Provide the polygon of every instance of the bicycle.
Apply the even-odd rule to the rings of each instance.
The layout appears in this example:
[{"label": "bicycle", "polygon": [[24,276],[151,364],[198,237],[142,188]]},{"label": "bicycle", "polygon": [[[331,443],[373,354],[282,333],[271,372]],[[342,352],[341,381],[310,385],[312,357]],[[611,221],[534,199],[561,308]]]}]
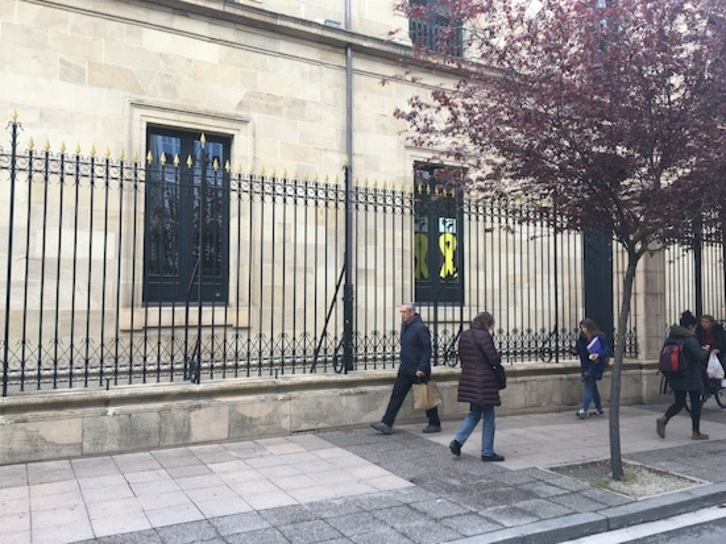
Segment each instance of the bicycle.
[{"label": "bicycle", "polygon": [[[702,407],[709,398],[713,396],[716,402],[721,409],[726,409],[726,386],[724,386],[725,380],[709,378],[704,380],[705,384],[705,389],[701,397],[701,405]],[[690,395],[686,395],[686,410],[689,414],[691,412]]]},{"label": "bicycle", "polygon": [[552,349],[552,341],[553,337],[557,334],[557,327],[555,326],[537,350],[537,356],[542,362],[546,363],[550,363],[554,357],[557,348]]}]

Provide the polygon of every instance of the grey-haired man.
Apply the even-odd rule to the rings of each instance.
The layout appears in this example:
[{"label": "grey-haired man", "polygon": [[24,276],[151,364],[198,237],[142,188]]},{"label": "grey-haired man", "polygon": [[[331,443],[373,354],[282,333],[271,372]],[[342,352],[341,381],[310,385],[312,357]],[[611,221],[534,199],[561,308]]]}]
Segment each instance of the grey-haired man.
[{"label": "grey-haired man", "polygon": [[[381,421],[376,423],[372,423],[371,427],[384,434],[391,434],[395,419],[405,399],[413,384],[428,381],[431,374],[431,338],[429,330],[416,310],[416,306],[412,303],[401,304],[400,311],[402,322],[400,338],[400,365],[386,412]],[[423,433],[433,433],[442,431],[437,406],[425,412],[429,422]]]}]

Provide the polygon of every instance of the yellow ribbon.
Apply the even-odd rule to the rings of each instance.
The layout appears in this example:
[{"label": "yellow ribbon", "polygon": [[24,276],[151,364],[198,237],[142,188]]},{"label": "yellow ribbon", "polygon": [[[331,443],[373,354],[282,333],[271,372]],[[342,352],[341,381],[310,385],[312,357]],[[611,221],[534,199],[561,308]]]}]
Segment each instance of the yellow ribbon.
[{"label": "yellow ribbon", "polygon": [[456,236],[452,233],[442,233],[439,237],[439,246],[444,260],[440,272],[440,278],[457,277],[458,273],[456,269],[454,260],[456,247]]},{"label": "yellow ribbon", "polygon": [[415,268],[414,274],[415,280],[422,280],[429,279],[429,272],[427,263],[428,247],[428,235],[425,233],[415,233],[414,238],[414,246]]}]

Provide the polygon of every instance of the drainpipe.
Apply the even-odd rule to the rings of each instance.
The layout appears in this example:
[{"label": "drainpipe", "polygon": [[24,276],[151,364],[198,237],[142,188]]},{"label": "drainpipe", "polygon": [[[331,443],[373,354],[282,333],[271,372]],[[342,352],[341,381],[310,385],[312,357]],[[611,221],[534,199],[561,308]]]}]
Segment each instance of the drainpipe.
[{"label": "drainpipe", "polygon": [[[345,373],[353,370],[353,336],[354,322],[352,252],[353,245],[352,241],[353,231],[352,224],[353,220],[352,213],[352,156],[353,152],[352,133],[352,48],[348,42],[345,49],[346,82],[345,86],[346,98],[346,159],[344,180],[345,184],[345,240],[344,263],[345,270],[343,319],[344,319],[343,342],[343,364]],[[347,32],[351,30],[351,0],[345,0],[345,10],[344,27]]]}]

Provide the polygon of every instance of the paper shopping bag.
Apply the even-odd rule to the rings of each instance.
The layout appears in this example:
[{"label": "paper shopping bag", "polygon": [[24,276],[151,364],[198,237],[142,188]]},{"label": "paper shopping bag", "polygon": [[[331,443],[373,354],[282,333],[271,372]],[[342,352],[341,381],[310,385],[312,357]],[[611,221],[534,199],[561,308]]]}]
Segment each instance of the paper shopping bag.
[{"label": "paper shopping bag", "polygon": [[414,384],[412,387],[413,391],[414,405],[414,409],[421,410],[428,410],[437,406],[442,403],[438,388],[434,381],[429,381],[426,383]]}]

